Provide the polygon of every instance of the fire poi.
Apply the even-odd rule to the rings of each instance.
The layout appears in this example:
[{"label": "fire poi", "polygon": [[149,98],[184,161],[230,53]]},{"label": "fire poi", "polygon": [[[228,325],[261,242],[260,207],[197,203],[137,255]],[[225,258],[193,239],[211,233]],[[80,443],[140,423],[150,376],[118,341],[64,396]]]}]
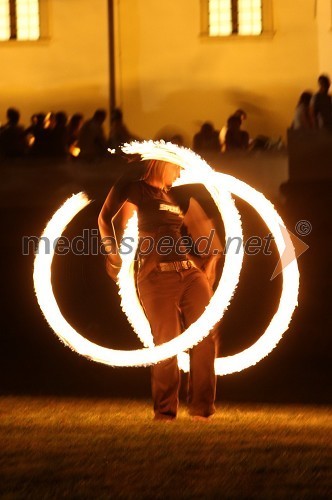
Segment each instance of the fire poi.
[{"label": "fire poi", "polygon": [[[114,366],[143,366],[153,364],[173,356],[177,355],[180,368],[187,372],[189,368],[189,355],[184,352],[201,341],[222,317],[228,307],[239,280],[244,253],[242,243],[240,249],[230,246],[226,253],[222,275],[213,296],[201,317],[179,336],[159,346],[154,346],[150,326],[139,301],[135,287],[133,266],[135,251],[122,255],[122,266],[119,275],[119,292],[121,296],[121,306],[133,328],[144,345],[142,349],[127,351],[110,349],[95,344],[84,337],[65,320],[54,296],[51,279],[52,263],[57,240],[74,217],[91,202],[85,193],[78,193],[66,201],[55,213],[47,225],[41,237],[34,265],[34,281],[35,291],[39,305],[48,323],[60,339],[73,350],[94,361]],[[282,268],[282,289],[277,310],[266,330],[254,344],[240,353],[215,359],[215,371],[217,375],[224,375],[240,371],[254,365],[269,354],[277,344],[288,327],[297,304],[299,283],[299,274],[294,246],[283,221],[271,203],[259,192],[245,183],[229,175],[216,172],[200,157],[188,149],[164,142],[145,141],[128,143],[121,148],[125,154],[139,154],[143,160],[155,159],[177,164],[182,167],[181,174],[175,185],[201,183],[206,187],[217,207],[224,223],[226,242],[230,237],[242,242],[243,238],[240,217],[230,193],[243,199],[255,209],[264,221],[272,234],[282,263],[284,251],[287,246],[288,260]],[[134,214],[125,232],[138,242],[137,218]],[[50,242],[50,253],[46,251],[45,241]],[[293,258],[289,264],[289,253]]]}]

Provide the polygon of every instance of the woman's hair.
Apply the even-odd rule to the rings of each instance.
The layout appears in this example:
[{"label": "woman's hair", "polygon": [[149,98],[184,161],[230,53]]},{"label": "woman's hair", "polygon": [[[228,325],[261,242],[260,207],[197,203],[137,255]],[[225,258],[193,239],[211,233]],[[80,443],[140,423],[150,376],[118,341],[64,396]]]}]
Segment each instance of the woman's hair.
[{"label": "woman's hair", "polygon": [[164,181],[166,169],[168,168],[169,162],[158,160],[150,160],[148,163],[146,170],[141,179],[147,182],[152,181],[156,181],[161,182],[163,186],[165,185]]},{"label": "woman's hair", "polygon": [[308,91],[304,91],[300,96],[299,103],[298,101],[298,106],[302,104],[306,106],[307,107],[310,105],[311,99],[313,95],[312,92]]}]

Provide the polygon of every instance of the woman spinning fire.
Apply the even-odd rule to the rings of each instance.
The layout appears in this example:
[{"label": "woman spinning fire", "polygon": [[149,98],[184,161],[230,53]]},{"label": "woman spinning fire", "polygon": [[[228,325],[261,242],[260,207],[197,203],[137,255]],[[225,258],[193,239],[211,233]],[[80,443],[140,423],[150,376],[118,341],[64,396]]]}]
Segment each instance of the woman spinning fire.
[{"label": "woman spinning fire", "polygon": [[[139,235],[138,266],[136,277],[136,285],[141,303],[151,327],[155,345],[160,345],[179,335],[202,315],[213,293],[211,282],[208,278],[215,267],[216,257],[210,257],[211,249],[208,257],[194,255],[188,251],[188,242],[190,238],[185,239],[183,231],[190,219],[190,207],[200,207],[193,197],[183,202],[178,195],[178,188],[172,186],[180,174],[180,166],[159,160],[147,161],[147,166],[140,180],[128,183],[123,187],[113,186],[103,206],[98,219],[100,233],[104,241],[113,238],[118,241],[134,211],[137,211]],[[214,362],[216,355],[216,330],[214,329],[201,342],[190,350],[190,369],[188,395],[189,412],[193,419],[205,420],[214,414],[216,379],[214,368]],[[154,419],[169,421],[176,419],[179,402],[180,375],[176,356],[152,366],[152,394],[154,406]],[[118,243],[107,256],[107,266],[108,272],[114,280],[121,266],[121,259]],[[192,223],[186,231],[192,238],[197,228],[197,218],[191,216]],[[213,229],[213,248],[220,252],[223,248]]]}]

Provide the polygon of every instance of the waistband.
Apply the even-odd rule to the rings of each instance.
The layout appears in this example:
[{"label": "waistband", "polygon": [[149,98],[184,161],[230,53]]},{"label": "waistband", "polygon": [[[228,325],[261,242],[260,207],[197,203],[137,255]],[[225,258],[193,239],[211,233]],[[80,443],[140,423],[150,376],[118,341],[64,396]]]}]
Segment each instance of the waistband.
[{"label": "waistband", "polygon": [[192,268],[198,268],[192,260],[183,260],[181,261],[180,261],[161,262],[157,264],[157,269],[160,271],[164,272],[175,271],[179,272],[184,270],[188,270]]}]

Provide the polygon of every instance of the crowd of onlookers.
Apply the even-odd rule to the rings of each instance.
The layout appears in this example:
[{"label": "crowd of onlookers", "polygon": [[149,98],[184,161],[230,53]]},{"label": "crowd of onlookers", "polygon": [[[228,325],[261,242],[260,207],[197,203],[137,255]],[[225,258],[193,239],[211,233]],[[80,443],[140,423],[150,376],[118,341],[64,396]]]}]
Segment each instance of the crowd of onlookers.
[{"label": "crowd of onlookers", "polygon": [[[263,149],[267,149],[278,144],[267,136],[261,135],[252,140],[247,132],[241,128],[243,123],[247,118],[246,111],[239,109],[227,119],[227,124],[219,131],[214,128],[213,124],[209,122],[205,122],[198,133],[194,135],[193,148],[196,152],[208,151],[224,151]],[[331,82],[329,77],[323,74],[318,77],[318,89],[316,93],[309,91],[304,91],[300,97],[294,113],[294,117],[290,128],[294,130],[312,130],[323,129],[332,131],[332,97],[329,93]]]},{"label": "crowd of onlookers", "polygon": [[79,157],[86,160],[93,160],[106,156],[108,148],[116,148],[121,144],[135,138],[127,129],[122,120],[122,113],[120,109],[114,109],[111,118],[111,128],[109,138],[105,136],[103,125],[108,113],[103,109],[97,109],[92,117],[84,121],[83,114],[77,113],[69,118],[65,112],[50,113],[46,114],[42,113],[34,114],[31,118],[31,125],[26,128],[20,125],[20,112],[14,108],[9,108],[6,113],[7,121],[0,129],[0,158],[5,159],[29,156],[33,158],[44,157],[59,159],[70,157]]},{"label": "crowd of onlookers", "polygon": [[[7,113],[7,121],[0,129],[0,159],[15,158],[25,156],[36,157],[45,157],[58,159],[71,157],[91,161],[105,157],[108,153],[108,148],[117,150],[121,144],[139,138],[132,134],[124,124],[122,112],[118,107],[113,110],[111,116],[110,135],[106,137],[103,126],[108,113],[103,109],[98,109],[91,118],[84,120],[83,114],[77,113],[68,118],[66,112],[35,113],[31,118],[31,124],[26,128],[20,125],[20,112],[14,108],[8,108]],[[205,122],[193,138],[193,150],[199,153],[214,152],[243,151],[257,149],[268,149],[278,144],[268,137],[261,135],[252,140],[247,131],[242,128],[247,116],[246,112],[242,109],[238,109],[229,117],[225,126],[220,130],[216,130],[211,122]],[[296,107],[291,127],[295,130],[306,129],[324,129],[332,131],[332,98],[329,92],[331,83],[328,75],[320,75],[318,79],[318,91],[314,93],[310,91],[303,92]],[[183,139],[179,134],[172,137],[163,138],[179,145],[183,145]]]}]

